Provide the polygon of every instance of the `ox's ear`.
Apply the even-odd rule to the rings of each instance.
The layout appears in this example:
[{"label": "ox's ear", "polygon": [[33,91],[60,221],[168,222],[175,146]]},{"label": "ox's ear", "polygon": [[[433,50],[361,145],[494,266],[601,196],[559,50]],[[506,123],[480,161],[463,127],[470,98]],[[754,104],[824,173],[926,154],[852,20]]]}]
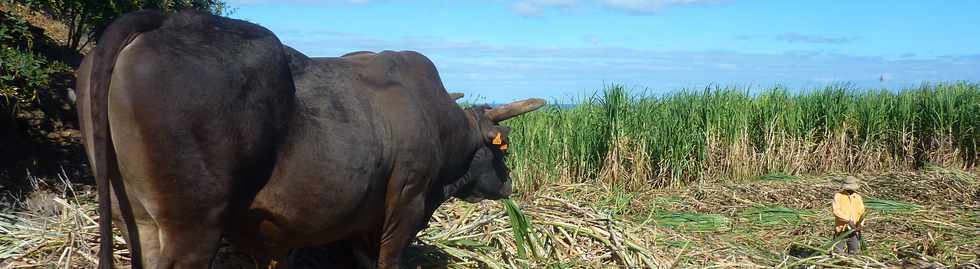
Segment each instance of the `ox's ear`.
[{"label": "ox's ear", "polygon": [[494,122],[500,122],[511,118],[537,109],[541,107],[545,104],[545,100],[538,98],[529,99],[518,101],[508,104],[499,106],[495,108],[487,110],[486,113],[487,117]]},{"label": "ox's ear", "polygon": [[504,126],[492,126],[486,130],[485,137],[486,141],[490,143],[494,147],[498,148],[502,151],[506,152],[509,144],[509,135],[511,131],[511,128]]},{"label": "ox's ear", "polygon": [[449,93],[449,96],[454,100],[458,100],[464,97],[464,95],[463,93],[459,93],[453,92],[454,93]]}]

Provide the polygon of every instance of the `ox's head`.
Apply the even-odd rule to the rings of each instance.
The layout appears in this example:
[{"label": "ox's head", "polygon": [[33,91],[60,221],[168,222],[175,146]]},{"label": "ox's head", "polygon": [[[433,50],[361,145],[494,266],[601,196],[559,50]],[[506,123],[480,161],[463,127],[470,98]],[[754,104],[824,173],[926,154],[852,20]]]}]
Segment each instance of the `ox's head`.
[{"label": "ox's head", "polygon": [[501,199],[509,197],[512,191],[511,181],[509,175],[509,170],[505,164],[505,159],[508,149],[510,128],[499,125],[500,122],[537,109],[544,105],[544,99],[529,99],[493,108],[487,106],[477,106],[467,109],[467,114],[472,120],[473,129],[479,133],[480,141],[466,173],[457,184],[463,184],[453,195],[458,198],[471,202],[475,202],[485,199]]}]

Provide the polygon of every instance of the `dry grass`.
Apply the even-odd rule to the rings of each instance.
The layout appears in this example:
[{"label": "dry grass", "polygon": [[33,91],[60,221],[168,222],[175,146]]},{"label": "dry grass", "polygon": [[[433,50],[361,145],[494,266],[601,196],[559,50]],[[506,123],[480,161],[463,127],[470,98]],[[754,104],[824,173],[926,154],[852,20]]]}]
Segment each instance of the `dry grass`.
[{"label": "dry grass", "polygon": [[[441,207],[410,252],[406,267],[439,268],[715,268],[752,268],[756,267],[809,268],[863,267],[870,268],[933,266],[959,266],[976,269],[980,246],[980,182],[975,174],[935,168],[918,173],[897,173],[864,177],[870,217],[864,240],[868,246],[864,256],[845,256],[829,254],[832,217],[829,212],[830,195],[839,187],[838,176],[791,178],[775,177],[738,184],[711,184],[643,192],[624,192],[617,188],[583,184],[546,187],[537,192],[521,194],[516,200],[522,213],[509,212],[503,203],[490,201],[474,204],[451,202]],[[94,200],[89,189],[82,190],[73,196],[71,189],[52,192],[50,188],[32,194],[20,212],[5,212],[0,218],[0,268],[93,268],[97,231]],[[220,254],[220,268],[253,268],[247,257],[225,248]],[[296,256],[299,263],[317,267],[329,263],[329,256],[307,249]],[[117,236],[117,260],[125,265],[127,257],[121,237]]]},{"label": "dry grass", "polygon": [[884,267],[934,265],[938,268],[945,266],[980,266],[980,181],[976,174],[933,167],[918,172],[892,173],[874,176],[866,175],[863,191],[869,212],[867,231],[864,237],[867,248],[864,256],[839,256],[830,254],[833,218],[830,212],[831,195],[839,188],[842,175],[797,178],[783,175],[759,177],[765,179],[739,183],[723,183],[699,184],[683,188],[654,190],[641,193],[625,193],[613,188],[597,190],[589,185],[579,185],[555,191],[564,197],[575,197],[581,202],[621,212],[635,222],[656,227],[655,255],[680,258],[675,264],[682,267],[797,267],[801,265],[814,265],[822,268],[845,267]]},{"label": "dry grass", "polygon": [[[574,267],[604,267],[611,266],[643,268],[655,267],[667,263],[650,251],[652,228],[613,218],[607,214],[556,197],[542,196],[529,202],[522,208],[512,207],[510,212],[500,202],[488,201],[476,204],[453,202],[441,208],[430,223],[430,227],[422,233],[407,262],[411,265],[424,267],[470,268],[481,266],[489,268],[513,268]],[[26,200],[21,211],[0,213],[0,268],[92,268],[96,259],[98,237],[97,228],[96,204],[91,190],[76,192],[65,190],[68,195],[57,195],[48,190],[37,190]],[[254,268],[247,257],[230,249],[224,249],[219,253],[218,268]],[[294,259],[313,268],[321,267],[329,263],[329,255],[306,249]],[[123,240],[116,231],[116,259],[119,264],[128,264],[128,257]],[[508,217],[509,212],[527,221],[522,225],[514,225],[515,216]]]}]

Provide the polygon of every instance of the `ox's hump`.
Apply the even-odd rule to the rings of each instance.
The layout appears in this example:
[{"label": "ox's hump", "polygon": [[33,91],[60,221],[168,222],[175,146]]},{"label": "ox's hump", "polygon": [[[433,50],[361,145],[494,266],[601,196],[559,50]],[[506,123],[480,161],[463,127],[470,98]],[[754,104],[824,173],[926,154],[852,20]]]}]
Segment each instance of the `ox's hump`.
[{"label": "ox's hump", "polygon": [[357,51],[353,52],[347,53],[341,56],[341,57],[345,57],[362,56],[372,56],[376,54],[376,53],[369,51]]},{"label": "ox's hump", "polygon": [[345,57],[336,58],[351,64],[353,79],[368,85],[368,89],[379,91],[397,91],[426,92],[423,99],[431,99],[438,91],[445,95],[443,87],[435,66],[426,56],[414,51],[382,51],[378,53],[349,53]]},{"label": "ox's hump", "polygon": [[169,16],[160,28],[165,29],[172,29],[184,31],[213,32],[221,32],[233,34],[246,39],[267,38],[271,37],[277,39],[274,33],[270,30],[260,25],[253,23],[247,21],[212,15],[196,10],[183,10]]}]

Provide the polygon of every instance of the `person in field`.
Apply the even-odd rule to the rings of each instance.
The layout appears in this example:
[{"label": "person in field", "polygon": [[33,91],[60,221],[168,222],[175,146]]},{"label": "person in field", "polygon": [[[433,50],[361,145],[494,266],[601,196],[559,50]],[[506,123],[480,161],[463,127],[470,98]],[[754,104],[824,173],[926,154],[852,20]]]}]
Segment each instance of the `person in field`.
[{"label": "person in field", "polygon": [[855,254],[859,252],[861,231],[864,224],[864,218],[865,208],[862,197],[857,192],[861,184],[860,180],[853,176],[847,176],[840,192],[834,194],[832,206],[836,220],[835,225],[835,239],[847,234],[845,238],[840,242],[836,243],[835,248],[836,252],[843,252],[846,245],[848,254]]}]

